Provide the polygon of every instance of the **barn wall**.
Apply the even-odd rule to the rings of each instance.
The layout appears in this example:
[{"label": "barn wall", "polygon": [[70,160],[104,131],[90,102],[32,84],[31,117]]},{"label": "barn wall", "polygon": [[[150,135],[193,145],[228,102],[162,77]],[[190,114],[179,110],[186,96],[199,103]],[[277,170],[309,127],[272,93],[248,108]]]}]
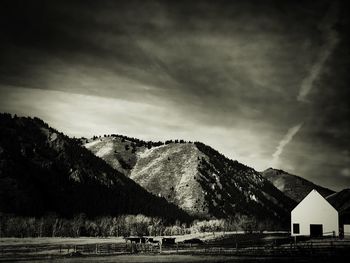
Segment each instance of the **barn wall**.
[{"label": "barn wall", "polygon": [[349,236],[350,236],[350,224],[345,224],[343,225],[344,231],[344,235]]},{"label": "barn wall", "polygon": [[[339,230],[338,213],[335,208],[330,205],[317,191],[313,190],[305,199],[301,201],[297,207],[292,211],[291,216],[291,236],[306,235],[310,235],[310,224],[323,224],[323,233],[335,231],[335,235],[339,235]],[[299,223],[300,227],[300,234],[293,234],[293,223]]]}]

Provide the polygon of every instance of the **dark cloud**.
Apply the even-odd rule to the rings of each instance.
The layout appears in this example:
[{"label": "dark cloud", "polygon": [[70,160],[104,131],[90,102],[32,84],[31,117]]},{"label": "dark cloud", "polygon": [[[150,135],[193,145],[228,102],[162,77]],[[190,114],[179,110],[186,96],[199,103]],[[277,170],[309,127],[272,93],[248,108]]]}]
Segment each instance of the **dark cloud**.
[{"label": "dark cloud", "polygon": [[[305,176],[321,178],[320,164],[329,162],[327,173],[337,173],[336,178],[350,165],[341,153],[349,149],[349,106],[346,99],[348,95],[349,44],[346,32],[349,26],[346,2],[322,1],[103,1],[38,1],[12,0],[1,2],[1,25],[0,84],[4,85],[1,101],[12,109],[24,103],[17,89],[10,94],[9,85],[35,90],[31,94],[40,94],[53,103],[51,90],[70,94],[95,96],[97,101],[104,101],[105,98],[145,105],[154,105],[165,111],[171,110],[177,113],[172,124],[167,123],[164,116],[157,111],[159,119],[148,120],[142,115],[132,114],[140,125],[163,125],[156,136],[165,137],[171,125],[181,134],[181,129],[188,129],[187,137],[195,137],[196,131],[192,131],[184,123],[193,123],[199,127],[211,127],[224,137],[215,141],[210,131],[200,138],[234,158],[239,156],[242,160],[260,169],[268,165],[273,159],[280,167]],[[312,146],[325,152],[316,159],[299,168],[300,159],[313,154]],[[337,183],[336,179],[327,180],[327,184],[340,188],[343,183],[349,183],[349,178],[343,176]],[[284,140],[290,130],[303,123],[289,141]],[[135,122],[129,119],[130,125],[124,131],[132,134],[132,129],[137,129]],[[65,124],[66,132],[81,134],[77,129]],[[63,125],[64,119],[54,119],[57,125]],[[36,108],[30,114],[40,114],[42,109]],[[9,97],[16,98],[17,102],[7,102]]]}]

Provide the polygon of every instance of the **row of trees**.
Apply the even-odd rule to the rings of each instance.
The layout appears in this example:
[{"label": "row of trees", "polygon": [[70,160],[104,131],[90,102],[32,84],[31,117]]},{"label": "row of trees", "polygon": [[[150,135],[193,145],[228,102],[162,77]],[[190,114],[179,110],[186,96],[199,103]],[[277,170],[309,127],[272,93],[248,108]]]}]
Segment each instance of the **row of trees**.
[{"label": "row of trees", "polygon": [[[104,134],[103,137],[117,137],[122,138],[122,142],[126,142],[127,141],[131,142],[130,146],[134,149],[134,148],[139,147],[146,147],[150,149],[153,147],[162,146],[160,145],[165,145],[173,143],[181,143],[179,144],[188,143],[193,143],[190,141],[186,141],[182,139],[168,140],[164,141],[166,142],[158,141],[159,142],[147,141],[142,140],[132,137],[130,137],[122,135],[110,134],[112,135],[106,134],[108,135]],[[88,142],[90,141],[87,138],[83,137],[79,139],[87,143]],[[101,138],[103,136],[97,136],[95,135],[91,138],[94,140]]]},{"label": "row of trees", "polygon": [[23,217],[4,215],[0,215],[0,237],[73,237],[88,236],[99,237],[145,235],[149,236],[172,235],[179,235],[195,233],[225,231],[237,231],[242,230],[247,232],[269,230],[275,230],[273,222],[257,222],[254,218],[250,218],[246,216],[238,216],[227,219],[196,220],[189,224],[183,223],[177,221],[173,224],[167,223],[164,219],[157,217],[149,217],[142,215],[124,215],[116,217],[107,216],[94,218],[94,219],[87,218],[85,214],[79,214],[70,219],[57,217],[59,216],[52,214],[40,218],[32,217]]}]

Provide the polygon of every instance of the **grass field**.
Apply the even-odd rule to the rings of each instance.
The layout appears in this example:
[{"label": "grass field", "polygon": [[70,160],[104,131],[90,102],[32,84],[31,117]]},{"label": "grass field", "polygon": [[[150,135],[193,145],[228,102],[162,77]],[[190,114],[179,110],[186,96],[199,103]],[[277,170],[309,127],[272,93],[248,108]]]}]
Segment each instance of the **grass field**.
[{"label": "grass field", "polygon": [[68,238],[64,237],[37,237],[35,238],[0,238],[0,247],[6,245],[43,245],[47,244],[48,245],[52,245],[67,244],[76,245],[103,243],[124,243],[125,241],[123,237],[109,237],[111,238],[92,237]]},{"label": "grass field", "polygon": [[[78,245],[104,243],[125,243],[124,237],[109,237],[105,238],[101,237],[81,237],[77,238],[61,237],[35,237],[33,238],[0,238],[0,246],[5,245],[36,245],[34,244],[41,245],[48,244],[52,245],[57,244],[67,244]],[[194,238],[198,238],[204,241],[209,241],[223,238],[227,237],[231,235],[237,234],[241,235],[243,232],[212,232],[208,233],[200,233],[172,236],[176,238],[176,242],[180,242],[184,240]]]},{"label": "grass field", "polygon": [[[137,254],[130,254],[124,239],[122,237],[104,238],[92,238],[88,237],[76,238],[0,238],[0,262],[16,261],[17,262],[55,262],[59,263],[92,262],[328,262],[324,259],[330,260],[329,255],[332,254],[332,260],[336,256],[335,249],[342,252],[350,250],[350,240],[335,240],[331,239],[321,240],[314,240],[310,251],[310,244],[307,243],[292,247],[290,243],[279,243],[276,241],[287,240],[288,233],[255,233],[251,234],[235,233],[201,233],[189,235],[176,236],[176,245],[164,245],[160,254],[159,247],[152,250],[144,250],[140,246]],[[205,241],[203,244],[185,244],[181,241],[192,238],[199,238]],[[332,247],[329,247],[330,241]],[[349,256],[350,253],[344,253]],[[337,262],[343,262],[338,259]],[[324,253],[325,250],[329,252]]]},{"label": "grass field", "polygon": [[[116,243],[116,244],[125,243],[125,239],[122,237],[81,237],[77,238],[61,237],[36,237],[32,238],[0,238],[0,248],[3,246],[19,246],[42,245],[80,245],[93,244]],[[260,234],[244,234],[244,232],[211,232],[209,233],[199,233],[182,235],[172,236],[172,237],[176,238],[176,242],[181,242],[188,239],[197,238],[205,242],[214,242],[218,243],[223,244],[231,243],[236,241],[241,242],[245,242],[251,240],[260,240],[264,239],[268,240],[272,238],[275,239],[280,237],[284,237],[288,236],[288,233],[280,232],[276,232]],[[155,239],[160,238],[162,237],[155,237]]]}]

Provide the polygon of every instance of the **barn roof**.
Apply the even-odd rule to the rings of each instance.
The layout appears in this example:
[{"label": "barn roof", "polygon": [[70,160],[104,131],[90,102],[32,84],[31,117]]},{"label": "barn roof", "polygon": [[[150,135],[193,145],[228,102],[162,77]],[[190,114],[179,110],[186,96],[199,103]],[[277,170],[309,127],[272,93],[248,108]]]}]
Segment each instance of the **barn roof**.
[{"label": "barn roof", "polygon": [[291,212],[292,212],[297,208],[298,208],[300,204],[304,202],[304,200],[306,200],[311,195],[317,194],[315,195],[322,199],[326,202],[332,207],[336,210],[338,211],[338,209],[324,197],[316,190],[314,189],[311,191],[310,191],[308,195],[303,198]]}]

